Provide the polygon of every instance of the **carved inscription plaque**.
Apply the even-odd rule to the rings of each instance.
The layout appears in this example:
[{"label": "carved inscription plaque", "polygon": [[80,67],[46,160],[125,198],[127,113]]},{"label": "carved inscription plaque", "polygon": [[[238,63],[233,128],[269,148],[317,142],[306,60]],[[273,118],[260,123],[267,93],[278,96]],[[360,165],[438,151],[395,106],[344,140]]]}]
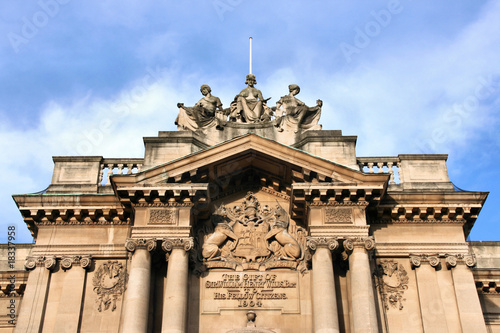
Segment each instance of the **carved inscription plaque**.
[{"label": "carved inscription plaque", "polygon": [[274,272],[270,271],[264,272],[216,272],[212,271],[205,277],[201,278],[201,306],[203,314],[218,313],[222,310],[257,310],[261,309],[272,310],[280,310],[284,313],[300,313],[299,300],[299,293],[298,272]]}]

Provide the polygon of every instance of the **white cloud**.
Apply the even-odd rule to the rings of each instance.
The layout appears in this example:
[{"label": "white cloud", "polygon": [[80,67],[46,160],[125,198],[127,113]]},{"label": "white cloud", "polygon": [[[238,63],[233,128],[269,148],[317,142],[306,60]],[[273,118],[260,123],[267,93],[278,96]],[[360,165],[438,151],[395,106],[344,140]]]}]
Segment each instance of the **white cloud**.
[{"label": "white cloud", "polygon": [[[244,86],[247,51],[236,50],[234,38],[246,38],[253,31],[270,31],[265,36],[257,37],[254,44],[262,59],[256,64],[258,87],[273,104],[286,93],[288,84],[295,83],[302,87],[299,99],[312,106],[319,97],[325,102],[321,122],[325,129],[342,129],[345,135],[358,135],[358,155],[390,155],[421,152],[419,144],[427,145],[438,129],[446,131],[446,141],[433,143],[433,151],[459,155],[472,148],[466,142],[479,136],[486,136],[491,146],[498,148],[500,143],[494,127],[498,124],[499,86],[493,95],[480,101],[480,105],[461,120],[450,121],[449,114],[455,105],[464,104],[481,83],[480,79],[500,74],[500,34],[500,2],[489,1],[471,22],[451,35],[440,30],[437,38],[428,27],[419,37],[422,41],[406,45],[405,33],[414,34],[420,27],[404,25],[411,13],[427,25],[424,11],[409,12],[419,6],[414,2],[405,4],[405,10],[365,48],[360,56],[343,68],[329,66],[342,57],[337,47],[339,38],[351,36],[349,24],[362,26],[373,7],[350,8],[348,14],[361,13],[352,20],[345,19],[340,26],[323,19],[317,26],[313,16],[307,20],[293,9],[286,18],[286,25],[278,25],[266,12],[259,14],[259,25],[252,17],[256,7],[247,12],[249,3],[229,13],[224,22],[219,22],[211,2],[203,3],[201,10],[194,2],[158,5],[151,1],[139,5],[129,1],[120,6],[94,2],[95,7],[83,9],[81,21],[89,25],[89,38],[109,41],[116,35],[116,53],[133,50],[130,65],[158,63],[181,64],[164,70],[147,69],[125,88],[112,96],[99,97],[92,91],[69,102],[54,98],[35,111],[32,119],[41,119],[27,130],[17,123],[2,120],[0,127],[0,149],[7,158],[0,165],[0,171],[5,178],[0,193],[1,209],[13,219],[19,220],[19,215],[10,197],[11,193],[28,193],[44,189],[50,181],[52,170],[51,155],[102,155],[106,157],[141,157],[143,153],[142,136],[156,136],[158,130],[175,130],[173,122],[177,114],[176,103],[194,104],[200,97],[199,86],[208,82],[227,108],[233,98]],[[89,58],[69,59],[54,54],[51,61],[63,63],[69,77],[86,71],[81,66],[95,66],[101,56],[107,59],[114,50],[86,52]],[[179,45],[202,41],[216,49],[227,62],[214,68],[201,49],[199,59],[188,53],[189,64],[184,63],[185,51]],[[74,1],[52,25],[60,24],[62,28],[76,29],[67,22],[80,5]],[[48,29],[33,43],[47,54],[64,46],[43,44]],[[333,11],[338,19],[347,17],[338,6],[328,5],[321,17]],[[242,63],[244,67],[241,73],[210,76],[204,73],[230,72]],[[316,27],[318,36],[301,36],[303,25],[309,35]],[[158,23],[158,10],[165,10],[167,19]],[[182,16],[183,11],[194,6],[194,16]],[[78,36],[79,45],[88,45],[85,36]],[[240,26],[224,26],[232,20],[239,21]],[[444,16],[435,29],[448,23]],[[279,64],[278,68],[267,69],[268,63]],[[258,43],[270,43],[267,47],[257,48]],[[41,87],[27,85],[28,92]],[[82,77],[82,87],[89,87]],[[485,159],[494,157],[484,153]],[[340,37],[335,31],[343,31]],[[153,29],[156,24],[162,28]]]}]

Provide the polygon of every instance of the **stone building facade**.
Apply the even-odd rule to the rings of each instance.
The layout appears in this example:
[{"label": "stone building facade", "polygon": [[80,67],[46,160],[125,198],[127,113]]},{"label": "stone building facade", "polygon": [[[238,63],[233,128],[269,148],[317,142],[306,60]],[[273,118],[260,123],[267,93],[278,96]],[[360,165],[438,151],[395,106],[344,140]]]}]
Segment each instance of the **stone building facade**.
[{"label": "stone building facade", "polygon": [[204,86],[204,99],[191,108],[179,103],[178,130],[144,138],[145,158],[55,157],[52,183],[44,194],[14,195],[14,200],[37,243],[22,247],[24,268],[16,262],[16,285],[9,285],[7,265],[1,264],[2,308],[14,297],[18,303],[14,326],[5,315],[0,322],[0,332],[319,332],[500,332],[500,273],[500,247],[495,242],[469,242],[465,241],[486,199],[488,193],[457,191],[447,176],[446,155],[402,155],[387,157],[358,157],[355,150],[357,136],[344,136],[340,131],[323,131],[318,123],[322,102],[310,108],[295,98],[296,88],[290,85],[290,95],[282,97],[276,108],[269,108],[261,96],[254,99],[245,97],[245,88],[226,111]]}]

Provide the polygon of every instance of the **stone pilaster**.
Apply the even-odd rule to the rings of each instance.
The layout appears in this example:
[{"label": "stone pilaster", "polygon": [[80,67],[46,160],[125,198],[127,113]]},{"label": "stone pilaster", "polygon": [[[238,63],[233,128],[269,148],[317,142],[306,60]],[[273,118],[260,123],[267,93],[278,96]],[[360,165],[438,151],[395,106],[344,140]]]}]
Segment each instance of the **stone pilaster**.
[{"label": "stone pilaster", "polygon": [[378,325],[377,316],[374,293],[372,276],[370,266],[368,251],[373,250],[375,246],[374,238],[369,237],[365,238],[350,238],[343,241],[344,248],[349,254],[349,272],[350,276],[353,332],[357,333],[360,332],[378,332]]},{"label": "stone pilaster", "polygon": [[16,327],[14,332],[24,333],[29,332],[37,333],[41,331],[46,307],[47,296],[49,288],[51,271],[56,267],[56,257],[29,257],[25,264],[25,269],[32,270],[29,275],[26,290],[24,294]]},{"label": "stone pilaster", "polygon": [[166,283],[163,306],[162,325],[162,333],[182,333],[186,331],[186,326],[188,299],[188,274],[189,252],[194,247],[194,242],[192,238],[170,238],[164,240],[162,244],[163,250],[167,252],[167,258],[168,262]]},{"label": "stone pilaster", "polygon": [[156,248],[156,239],[128,239],[125,244],[125,247],[128,251],[133,252],[125,301],[122,328],[122,332],[127,333],[132,333],[147,332],[148,322],[150,286],[151,262],[150,252]]},{"label": "stone pilaster", "polygon": [[64,280],[64,284],[62,288],[60,302],[58,307],[57,318],[54,329],[55,332],[78,332],[81,310],[83,303],[84,288],[86,276],[86,270],[91,266],[92,260],[90,256],[73,256],[69,257],[63,257],[60,262],[61,268],[67,272],[63,274],[67,274]]},{"label": "stone pilaster", "polygon": [[314,333],[336,333],[340,332],[335,287],[334,270],[331,251],[337,249],[339,244],[337,240],[332,238],[316,238],[310,237],[307,241],[307,245],[314,253],[312,258],[313,272],[313,301]]},{"label": "stone pilaster", "polygon": [[425,332],[448,332],[448,327],[445,315],[444,306],[442,301],[437,278],[436,269],[440,267],[440,261],[438,257],[434,255],[419,255],[417,256],[410,256],[410,260],[413,267],[414,267],[418,291],[423,328]]},{"label": "stone pilaster", "polygon": [[460,255],[458,256],[447,256],[446,261],[448,268],[451,269],[453,281],[460,319],[460,321],[462,328],[462,332],[468,333],[469,332],[480,333],[487,332],[483,314],[476,288],[472,272],[470,270],[476,263],[475,258],[471,255]]}]

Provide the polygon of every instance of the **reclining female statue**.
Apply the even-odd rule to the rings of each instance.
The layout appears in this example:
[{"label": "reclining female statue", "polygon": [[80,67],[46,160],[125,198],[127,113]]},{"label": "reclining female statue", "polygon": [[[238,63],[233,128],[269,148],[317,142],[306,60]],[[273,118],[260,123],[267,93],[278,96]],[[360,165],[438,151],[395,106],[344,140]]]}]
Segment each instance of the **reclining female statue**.
[{"label": "reclining female statue", "polygon": [[216,116],[216,112],[224,112],[220,98],[211,95],[211,87],[205,84],[201,86],[200,90],[204,97],[199,100],[193,107],[185,107],[183,103],[178,103],[179,113],[174,123],[178,126],[178,130],[190,130],[195,131],[199,129],[204,129],[216,126],[217,129],[222,129],[219,120]]},{"label": "reclining female statue", "polygon": [[277,118],[275,124],[279,132],[286,130],[297,132],[300,128],[307,130],[317,125],[321,114],[322,101],[317,99],[317,105],[314,107],[308,107],[301,101],[295,97],[300,91],[300,87],[294,83],[289,86],[289,94],[280,98],[276,105],[276,112],[277,116],[282,111],[282,116]]}]

